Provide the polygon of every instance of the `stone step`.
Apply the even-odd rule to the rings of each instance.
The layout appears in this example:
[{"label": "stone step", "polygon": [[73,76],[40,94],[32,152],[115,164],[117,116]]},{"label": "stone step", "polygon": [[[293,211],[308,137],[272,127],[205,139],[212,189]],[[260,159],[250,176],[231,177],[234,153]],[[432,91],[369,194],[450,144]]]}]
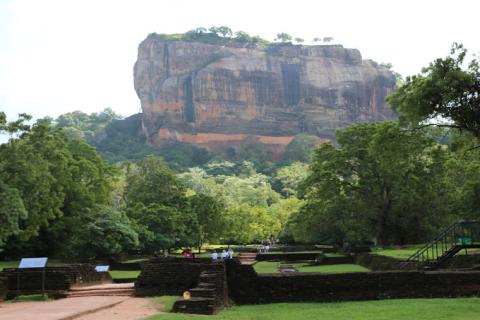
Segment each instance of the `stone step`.
[{"label": "stone step", "polygon": [[215,288],[217,284],[213,283],[202,282],[197,285],[198,288]]},{"label": "stone step", "polygon": [[133,296],[135,291],[133,290],[135,289],[127,289],[119,290],[121,289],[117,289],[115,290],[102,290],[80,291],[76,291],[67,293],[66,297],[76,297],[95,296]]},{"label": "stone step", "polygon": [[135,284],[131,283],[123,283],[115,284],[111,283],[113,284],[106,284],[90,286],[85,286],[73,287],[69,290],[72,292],[88,291],[97,290],[104,290],[133,289]]},{"label": "stone step", "polygon": [[71,290],[67,293],[67,297],[76,297],[99,296],[133,296],[135,292],[134,285],[133,283],[124,283],[120,284],[106,284],[90,286],[78,287],[71,288]]},{"label": "stone step", "polygon": [[189,290],[189,293],[190,291],[192,297],[199,297],[199,298],[203,297],[208,298],[214,298],[216,295],[216,289],[212,288],[194,288]]},{"label": "stone step", "polygon": [[216,313],[217,309],[215,305],[215,300],[211,298],[197,298],[193,297],[188,300],[178,300],[174,303],[173,310],[176,312],[195,314],[202,314],[211,315]]}]

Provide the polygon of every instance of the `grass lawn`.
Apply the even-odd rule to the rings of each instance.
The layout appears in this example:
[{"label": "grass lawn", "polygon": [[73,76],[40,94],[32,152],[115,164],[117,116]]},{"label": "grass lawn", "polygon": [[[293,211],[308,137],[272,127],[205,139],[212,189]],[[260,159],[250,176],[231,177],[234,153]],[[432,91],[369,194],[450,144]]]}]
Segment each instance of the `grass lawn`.
[{"label": "grass lawn", "polygon": [[16,297],[12,300],[7,301],[10,303],[21,302],[42,301],[47,301],[52,300],[46,295],[44,296],[40,294],[37,294],[33,295],[21,295]]},{"label": "grass lawn", "polygon": [[140,272],[139,270],[137,271],[132,271],[114,270],[110,270],[109,272],[113,279],[121,279],[136,278],[139,276]]},{"label": "grass lawn", "polygon": [[271,273],[278,273],[278,267],[280,263],[281,262],[261,261],[256,263],[253,266],[255,270],[258,274]]},{"label": "grass lawn", "polygon": [[19,261],[0,261],[0,271],[1,271],[5,268],[14,268],[18,267],[19,263]]},{"label": "grass lawn", "polygon": [[372,253],[396,258],[405,259],[409,258],[412,255],[420,249],[423,245],[409,245],[401,248],[373,248]]},{"label": "grass lawn", "polygon": [[294,267],[300,272],[306,272],[329,273],[340,273],[363,272],[369,272],[369,269],[359,265],[355,264],[348,264],[326,265],[310,266],[303,263],[293,263]]},{"label": "grass lawn", "polygon": [[[368,269],[356,264],[348,264],[326,265],[311,266],[304,263],[297,263],[293,262],[291,263],[285,262],[284,264],[292,265],[300,272],[306,272],[329,273],[336,273],[359,272],[368,272]],[[259,274],[278,273],[278,267],[281,262],[262,261],[261,262],[257,262],[254,266],[255,271]]]},{"label": "grass lawn", "polygon": [[480,312],[480,298],[458,298],[456,299],[406,299],[354,302],[319,303],[290,303],[238,306],[225,310],[214,316],[206,316],[166,313],[147,318],[149,320],[166,320],[173,319],[177,320],[188,319],[245,320],[261,320],[265,319],[286,320],[315,320],[319,319],[332,320],[413,320],[478,320]]},{"label": "grass lawn", "polygon": [[156,304],[160,304],[164,306],[161,309],[161,311],[166,312],[171,312],[174,304],[175,302],[179,297],[180,296],[157,296],[159,297],[154,297],[150,299]]},{"label": "grass lawn", "polygon": [[[274,251],[264,252],[260,254],[267,254],[265,255],[272,254],[319,254],[322,252],[318,250],[316,251],[284,251],[286,252],[278,251]],[[332,253],[327,253],[324,255],[329,256],[342,256],[344,255]]]}]

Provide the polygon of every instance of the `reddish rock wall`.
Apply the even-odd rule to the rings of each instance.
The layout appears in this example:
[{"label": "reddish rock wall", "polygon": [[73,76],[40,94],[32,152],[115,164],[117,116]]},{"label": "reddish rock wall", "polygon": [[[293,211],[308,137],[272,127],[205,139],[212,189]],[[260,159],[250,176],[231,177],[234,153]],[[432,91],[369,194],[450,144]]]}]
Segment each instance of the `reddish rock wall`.
[{"label": "reddish rock wall", "polygon": [[306,46],[298,45],[279,45],[250,47],[213,45],[204,43],[179,41],[167,41],[159,35],[151,34],[140,45],[134,71],[135,89],[141,101],[143,112],[143,128],[149,142],[159,146],[163,141],[174,140],[190,143],[213,149],[222,149],[240,144],[247,135],[255,136],[275,152],[281,152],[296,134],[311,134],[326,139],[333,139],[335,129],[359,122],[372,122],[393,117],[393,113],[385,101],[385,96],[393,90],[395,83],[394,74],[370,60],[362,60],[359,50],[343,48],[339,45]]}]

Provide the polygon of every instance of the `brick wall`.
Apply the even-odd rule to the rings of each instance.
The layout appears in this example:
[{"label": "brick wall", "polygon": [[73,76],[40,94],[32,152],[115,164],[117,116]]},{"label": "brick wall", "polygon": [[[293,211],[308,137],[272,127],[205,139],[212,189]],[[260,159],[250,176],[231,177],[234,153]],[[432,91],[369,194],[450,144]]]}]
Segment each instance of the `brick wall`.
[{"label": "brick wall", "polygon": [[[45,268],[45,290],[49,295],[56,296],[62,296],[69,290],[71,286],[80,286],[112,281],[108,274],[96,272],[93,265],[87,264],[74,264],[63,266]],[[0,277],[5,277],[7,280],[7,297],[11,298],[17,295],[32,294],[40,293],[42,289],[42,285],[43,269],[33,268],[20,269],[16,268],[8,268],[0,273]]]},{"label": "brick wall", "polygon": [[399,266],[402,260],[396,258],[379,255],[367,253],[360,253],[355,256],[355,263],[365,267],[372,271],[377,271],[398,270]]},{"label": "brick wall", "polygon": [[3,301],[5,299],[7,291],[7,278],[4,277],[0,277],[0,301]]},{"label": "brick wall", "polygon": [[223,270],[225,267],[223,262],[212,263],[210,259],[204,259],[200,258],[192,259],[172,257],[166,258],[156,258],[152,259],[147,262],[142,263],[142,271],[135,283],[136,295],[141,296],[172,295],[180,295],[185,291],[196,286],[201,272],[204,271],[216,271]]},{"label": "brick wall", "polygon": [[466,296],[477,295],[480,289],[480,271],[464,272],[429,272],[407,271],[392,271],[357,273],[329,274],[299,274],[257,275],[251,266],[241,265],[234,261],[227,261],[227,278],[230,298],[238,304],[267,303],[279,302],[314,301],[366,300],[384,298],[423,297],[433,297]]}]

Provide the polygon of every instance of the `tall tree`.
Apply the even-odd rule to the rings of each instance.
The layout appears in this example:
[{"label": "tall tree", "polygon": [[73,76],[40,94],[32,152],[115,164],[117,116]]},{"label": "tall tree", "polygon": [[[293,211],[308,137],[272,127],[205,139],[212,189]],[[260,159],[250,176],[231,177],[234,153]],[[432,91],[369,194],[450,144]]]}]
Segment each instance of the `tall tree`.
[{"label": "tall tree", "polygon": [[127,184],[125,192],[125,198],[127,214],[134,224],[139,235],[141,244],[145,252],[153,253],[163,249],[168,249],[181,246],[194,244],[196,239],[197,222],[190,207],[185,193],[186,189],[177,179],[173,173],[159,157],[149,156],[130,169],[127,175]]},{"label": "tall tree", "polygon": [[196,194],[190,198],[191,207],[196,216],[198,228],[197,233],[197,246],[200,253],[202,247],[205,242],[215,243],[215,241],[219,241],[221,237],[226,231],[228,227],[225,222],[224,212],[224,206],[222,202],[212,197],[200,194]]},{"label": "tall tree", "polygon": [[321,145],[317,151],[311,166],[311,171],[304,185],[307,196],[307,203],[295,218],[297,226],[297,236],[302,237],[302,232],[308,237],[321,235],[327,240],[339,242],[345,239],[376,239],[379,244],[402,244],[425,240],[438,226],[442,226],[449,218],[447,210],[449,193],[444,176],[447,153],[444,146],[435,144],[433,140],[417,132],[406,132],[396,124],[388,121],[375,124],[354,126],[337,131],[338,148],[330,144]]},{"label": "tall tree", "polygon": [[275,41],[278,41],[282,43],[287,43],[291,42],[292,38],[292,36],[290,34],[282,32],[283,33],[278,33],[276,36]]},{"label": "tall tree", "polygon": [[438,125],[461,129],[472,133],[475,137],[480,138],[480,77],[479,60],[473,59],[466,65],[467,50],[462,45],[454,44],[449,56],[437,59],[427,67],[422,70],[421,74],[406,78],[404,85],[397,89],[388,99],[389,104],[396,110],[400,112],[400,120],[413,126]]}]

